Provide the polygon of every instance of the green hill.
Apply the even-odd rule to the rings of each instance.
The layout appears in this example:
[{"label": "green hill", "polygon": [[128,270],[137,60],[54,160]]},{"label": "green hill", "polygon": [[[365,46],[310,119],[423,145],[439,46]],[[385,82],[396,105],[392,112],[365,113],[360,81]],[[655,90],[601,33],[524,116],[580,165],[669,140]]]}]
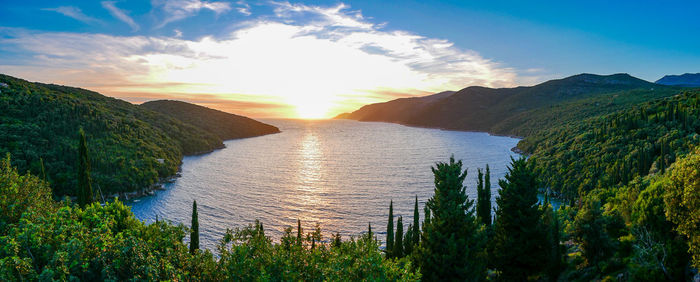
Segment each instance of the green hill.
[{"label": "green hill", "polygon": [[531,159],[545,185],[555,192],[561,193],[564,198],[571,199],[597,188],[609,188],[625,185],[636,178],[662,172],[680,156],[687,154],[690,150],[700,144],[700,90],[686,91],[674,96],[638,104],[627,109],[569,123],[533,134],[520,141],[518,148],[531,153]]},{"label": "green hill", "polygon": [[398,99],[383,103],[367,105],[345,117],[362,121],[377,121],[392,122],[414,126],[472,131],[485,131],[505,135],[526,136],[544,128],[565,122],[592,116],[601,112],[617,110],[633,104],[651,99],[673,95],[678,88],[658,85],[624,74],[617,74],[604,76],[591,74],[581,74],[561,79],[548,81],[534,86],[496,89],[483,87],[467,87],[455,93],[432,99],[424,99],[428,97]]},{"label": "green hill", "polygon": [[[48,179],[53,187],[55,196],[74,195],[76,184],[78,129],[83,127],[87,135],[92,166],[92,174],[95,189],[107,194],[139,190],[175,173],[184,155],[206,152],[223,147],[222,139],[214,133],[171,117],[118,99],[110,98],[88,90],[63,86],[35,83],[0,74],[0,83],[4,83],[0,89],[0,154],[11,153],[13,164],[21,171],[41,175],[42,159]],[[256,136],[255,131],[248,136]]]},{"label": "green hill", "polygon": [[278,128],[249,118],[220,111],[180,101],[166,100],[145,102],[141,106],[177,119],[185,123],[190,124],[213,134],[224,140],[249,137],[275,133],[280,132]]}]

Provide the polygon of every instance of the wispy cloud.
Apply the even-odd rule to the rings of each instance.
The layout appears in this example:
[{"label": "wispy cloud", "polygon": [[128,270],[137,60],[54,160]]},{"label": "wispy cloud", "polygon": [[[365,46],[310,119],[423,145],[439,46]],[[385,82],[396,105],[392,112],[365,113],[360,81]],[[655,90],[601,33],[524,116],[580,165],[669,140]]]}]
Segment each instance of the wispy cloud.
[{"label": "wispy cloud", "polygon": [[388,100],[396,97],[459,89],[472,85],[499,87],[513,86],[522,79],[515,70],[483,57],[474,51],[457,48],[448,40],[431,38],[401,30],[385,30],[382,24],[373,23],[343,4],[331,8],[284,3],[273,3],[275,12],[273,16],[262,16],[246,22],[224,38],[207,36],[192,40],[174,37],[159,37],[139,36],[123,37],[95,34],[27,32],[23,35],[3,37],[0,29],[0,46],[6,45],[35,54],[31,62],[21,66],[0,65],[0,70],[21,75],[28,74],[29,80],[41,75],[43,81],[64,83],[86,87],[120,97],[148,97],[147,93],[171,93],[177,97],[197,100],[197,93],[208,93],[221,101],[223,110],[225,101],[247,101],[258,104],[286,104],[292,107],[246,109],[239,107],[240,113],[256,116],[294,116],[294,110],[330,109],[325,116],[355,109],[363,104]]},{"label": "wispy cloud", "polygon": [[113,1],[105,1],[101,2],[102,6],[109,11],[111,15],[130,26],[131,27],[133,31],[135,31],[139,30],[140,26],[129,16],[125,10],[119,9],[119,8],[115,6],[115,2]]},{"label": "wispy cloud", "polygon": [[218,15],[230,11],[232,8],[230,2],[223,2],[192,0],[152,0],[152,7],[161,9],[165,13],[165,17],[161,23],[156,26],[156,28],[160,28],[170,23],[190,17],[197,14],[200,10],[205,9],[213,11]]},{"label": "wispy cloud", "polygon": [[245,15],[248,16],[252,15],[252,13],[250,10],[251,8],[249,4],[248,4],[244,1],[241,0],[236,2],[237,5],[236,10],[240,13]]},{"label": "wispy cloud", "polygon": [[51,11],[59,13],[63,15],[85,23],[90,24],[97,23],[101,23],[98,19],[88,16],[82,12],[81,8],[70,6],[63,6],[55,8],[48,8],[42,9],[46,11]]}]

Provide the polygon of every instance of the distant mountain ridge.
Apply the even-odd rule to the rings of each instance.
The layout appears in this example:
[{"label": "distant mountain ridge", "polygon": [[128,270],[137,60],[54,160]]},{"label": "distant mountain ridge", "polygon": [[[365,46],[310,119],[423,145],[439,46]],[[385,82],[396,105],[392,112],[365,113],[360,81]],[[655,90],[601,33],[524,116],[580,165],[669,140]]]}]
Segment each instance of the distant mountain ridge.
[{"label": "distant mountain ridge", "polygon": [[[666,91],[668,87],[656,84],[633,77],[627,74],[600,75],[590,74],[580,74],[564,78],[552,80],[533,86],[523,86],[512,88],[491,88],[476,86],[468,87],[448,95],[439,94],[423,97],[398,99],[382,103],[366,105],[356,111],[343,115],[347,118],[362,121],[375,121],[390,122],[413,126],[470,131],[484,131],[504,135],[525,136],[555,121],[563,122],[567,119],[581,118],[599,111],[601,103],[610,109],[622,107],[636,99],[627,95],[634,95],[638,98],[671,95],[671,91]],[[558,116],[552,116],[542,109],[575,103],[581,103],[567,111],[561,111]],[[640,91],[632,94],[631,89]],[[592,101],[596,99],[608,100]]]},{"label": "distant mountain ridge", "polygon": [[250,118],[180,101],[170,100],[157,100],[143,103],[140,106],[172,117],[191,125],[209,132],[224,140],[250,137],[276,133],[281,132],[277,127],[254,120]]},{"label": "distant mountain ridge", "polygon": [[700,73],[686,73],[681,75],[667,75],[660,79],[656,81],[657,84],[677,86],[696,87],[700,87]]}]

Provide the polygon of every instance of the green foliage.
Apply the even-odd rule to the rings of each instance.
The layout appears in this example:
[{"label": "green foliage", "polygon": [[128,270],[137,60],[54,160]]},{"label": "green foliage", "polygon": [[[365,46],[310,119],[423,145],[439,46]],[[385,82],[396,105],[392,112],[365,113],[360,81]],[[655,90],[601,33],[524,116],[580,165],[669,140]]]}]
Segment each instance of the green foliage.
[{"label": "green foliage", "polygon": [[681,234],[688,238],[688,243],[689,253],[692,254],[693,267],[700,268],[700,147],[696,147],[692,153],[677,162],[670,175],[669,182],[665,185],[666,193],[664,198],[665,202],[666,215],[673,223],[677,225],[676,230]]},{"label": "green foliage", "polygon": [[394,231],[393,210],[393,201],[394,200],[390,201],[389,213],[387,227],[387,239],[385,251],[386,251],[386,257],[388,258],[392,257],[392,255],[394,248]]},{"label": "green foliage", "polygon": [[[13,156],[13,165],[21,172],[31,172],[37,175],[41,174],[41,161],[56,196],[77,195],[78,179],[75,175],[79,165],[78,153],[79,145],[78,129],[83,128],[88,141],[87,148],[90,153],[91,175],[94,188],[99,188],[106,194],[142,189],[176,172],[183,155],[207,151],[223,146],[221,140],[209,133],[169,117],[117,99],[109,98],[88,90],[29,82],[0,74],[0,82],[8,84],[0,97],[0,155],[10,152]],[[157,162],[162,158],[164,163]]]},{"label": "green foliage", "polygon": [[415,199],[414,209],[413,222],[412,229],[410,228],[412,232],[412,237],[411,244],[416,247],[419,245],[420,241],[420,223],[419,215],[418,202],[417,195]]},{"label": "green foliage", "polygon": [[228,113],[180,101],[164,100],[151,101],[141,104],[140,106],[169,116],[186,123],[214,134],[219,138],[223,140],[263,135],[280,132],[277,127],[259,122],[249,118]]},{"label": "green foliage", "polygon": [[191,254],[195,254],[199,249],[199,228],[197,208],[196,199],[193,203],[191,221],[190,245],[190,246],[189,250]]},{"label": "green foliage", "polygon": [[531,159],[544,185],[551,189],[561,197],[570,200],[596,188],[622,187],[636,178],[656,173],[661,173],[679,156],[688,153],[691,148],[700,144],[700,91],[685,91],[678,95],[641,104],[629,109],[572,123],[535,134],[524,139],[517,146],[532,154]]},{"label": "green foliage", "polygon": [[547,261],[550,250],[547,238],[547,228],[542,219],[542,212],[537,200],[538,183],[532,169],[527,166],[526,159],[522,158],[517,160],[513,159],[504,180],[499,180],[500,190],[496,202],[499,207],[496,211],[497,219],[494,226],[494,236],[492,240],[494,245],[493,256],[492,260],[500,274],[499,278],[508,281],[523,281],[540,273],[545,269],[543,262]]},{"label": "green foliage", "polygon": [[392,257],[398,258],[402,258],[404,255],[404,246],[403,237],[404,239],[403,227],[402,216],[398,216],[397,224],[395,236],[396,236],[395,241],[393,246]]},{"label": "green foliage", "polygon": [[491,226],[491,207],[490,174],[490,170],[487,164],[486,169],[485,181],[484,179],[484,175],[481,169],[478,169],[477,186],[477,195],[476,214],[479,221],[483,224],[487,226]]},{"label": "green foliage", "polygon": [[78,189],[77,193],[78,197],[78,203],[82,208],[88,204],[92,203],[94,199],[92,186],[91,169],[90,162],[85,134],[82,128],[79,131],[79,154],[78,169],[77,173],[78,177]]},{"label": "green foliage", "polygon": [[481,256],[483,247],[482,235],[479,231],[472,207],[474,202],[468,199],[463,182],[467,175],[466,171],[462,172],[462,161],[456,162],[452,156],[449,163],[438,163],[432,169],[435,180],[435,188],[433,197],[428,200],[419,252],[417,260],[424,278],[431,281],[460,280],[481,280],[485,275],[485,264]]}]

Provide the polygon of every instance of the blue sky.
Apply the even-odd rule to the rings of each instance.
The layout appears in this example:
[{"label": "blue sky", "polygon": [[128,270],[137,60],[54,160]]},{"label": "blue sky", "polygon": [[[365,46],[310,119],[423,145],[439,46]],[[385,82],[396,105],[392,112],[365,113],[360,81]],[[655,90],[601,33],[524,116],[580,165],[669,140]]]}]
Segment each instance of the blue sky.
[{"label": "blue sky", "polygon": [[499,87],[528,85],[584,72],[604,74],[624,72],[652,82],[666,74],[700,72],[699,1],[319,1],[307,2],[174,0],[128,1],[21,1],[4,4],[0,12],[0,72],[32,80],[81,86],[134,102],[163,98],[175,98],[254,116],[328,117],[367,103],[476,85]]}]

